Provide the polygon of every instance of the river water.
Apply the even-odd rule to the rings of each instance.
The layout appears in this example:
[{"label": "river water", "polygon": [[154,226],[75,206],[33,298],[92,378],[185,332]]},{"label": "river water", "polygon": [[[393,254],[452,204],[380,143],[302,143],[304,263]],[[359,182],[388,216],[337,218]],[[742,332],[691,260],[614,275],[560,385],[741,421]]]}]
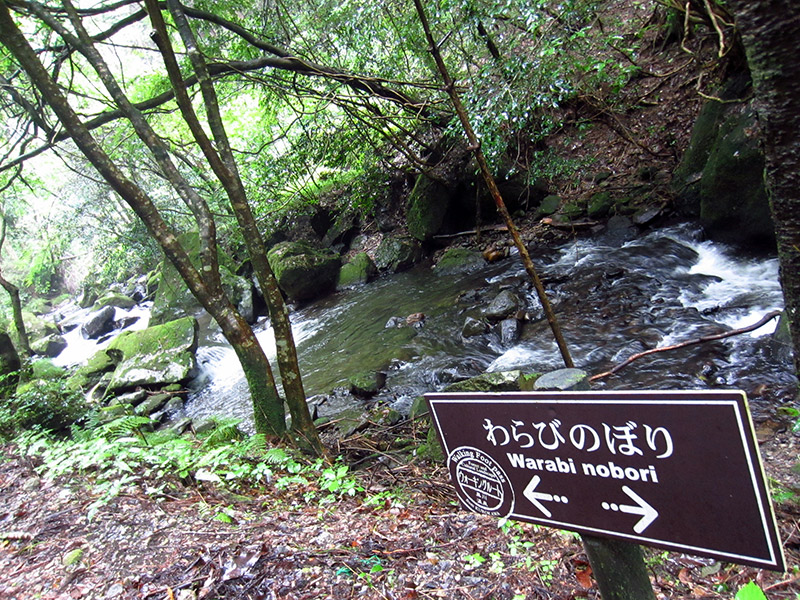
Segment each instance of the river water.
[{"label": "river water", "polygon": [[[354,400],[346,394],[330,392],[346,385],[347,377],[363,371],[382,370],[387,373],[387,389],[377,398],[403,411],[418,394],[441,389],[449,383],[484,372],[515,369],[543,372],[564,366],[542,311],[518,257],[512,257],[469,273],[445,275],[425,266],[330,296],[292,313],[292,322],[307,396],[327,395],[324,410],[333,411]],[[769,311],[782,308],[777,259],[745,257],[722,245],[700,240],[698,231],[688,226],[676,226],[638,236],[629,228],[574,241],[559,248],[533,252],[534,260],[547,289],[576,365],[592,374],[602,372],[636,352],[752,324]],[[613,376],[595,383],[596,389],[675,389],[744,388],[756,413],[791,399],[795,384],[789,347],[773,340],[776,319],[754,332],[640,359]],[[193,385],[186,411],[195,418],[218,414],[252,420],[248,392],[233,351],[213,335],[197,354],[202,373]],[[529,316],[519,340],[505,345],[496,331],[465,340],[460,334],[466,316],[481,317],[483,309],[501,289],[511,289],[525,299]],[[426,315],[423,327],[385,327],[390,318],[422,312]],[[273,359],[275,352],[271,329],[263,322],[257,329],[259,339]]]}]

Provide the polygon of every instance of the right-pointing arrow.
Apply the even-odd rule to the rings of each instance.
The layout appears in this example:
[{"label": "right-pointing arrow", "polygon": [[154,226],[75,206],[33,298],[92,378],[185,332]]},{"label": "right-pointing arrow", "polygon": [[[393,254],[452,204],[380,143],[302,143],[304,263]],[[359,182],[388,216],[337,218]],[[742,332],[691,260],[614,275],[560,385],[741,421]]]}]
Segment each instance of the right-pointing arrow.
[{"label": "right-pointing arrow", "polygon": [[622,489],[637,505],[622,505],[612,504],[605,502],[602,505],[604,509],[623,512],[629,514],[633,514],[640,515],[642,518],[633,526],[634,533],[641,534],[660,514],[648,503],[631,489],[627,486],[622,486]]}]

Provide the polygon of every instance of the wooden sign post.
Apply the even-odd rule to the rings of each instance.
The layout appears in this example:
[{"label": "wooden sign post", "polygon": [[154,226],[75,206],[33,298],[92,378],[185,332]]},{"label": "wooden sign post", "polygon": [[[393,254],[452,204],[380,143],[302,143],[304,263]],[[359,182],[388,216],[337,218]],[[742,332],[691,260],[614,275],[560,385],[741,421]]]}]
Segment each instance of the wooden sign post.
[{"label": "wooden sign post", "polygon": [[446,393],[425,395],[446,456],[451,477],[462,506],[473,511],[583,533],[591,556],[592,540],[609,538],[774,570],[784,570],[784,558],[744,393],[736,391],[644,392],[529,392],[493,394]]}]

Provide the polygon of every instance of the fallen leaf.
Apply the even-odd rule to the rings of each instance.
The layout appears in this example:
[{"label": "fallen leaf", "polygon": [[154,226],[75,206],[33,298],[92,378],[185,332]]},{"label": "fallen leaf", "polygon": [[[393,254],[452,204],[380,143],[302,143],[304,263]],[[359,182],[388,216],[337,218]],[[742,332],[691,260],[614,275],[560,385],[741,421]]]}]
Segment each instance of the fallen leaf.
[{"label": "fallen leaf", "polygon": [[585,589],[590,589],[593,585],[593,581],[591,577],[592,572],[591,567],[587,567],[583,569],[577,569],[575,572],[578,583]]}]

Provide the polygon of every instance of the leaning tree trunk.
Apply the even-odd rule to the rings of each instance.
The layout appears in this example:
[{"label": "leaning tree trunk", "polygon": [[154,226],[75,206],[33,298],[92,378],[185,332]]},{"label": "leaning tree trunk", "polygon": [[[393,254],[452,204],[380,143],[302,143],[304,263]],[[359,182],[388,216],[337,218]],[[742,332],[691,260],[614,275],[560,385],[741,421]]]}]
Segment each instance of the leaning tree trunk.
[{"label": "leaning tree trunk", "polygon": [[146,0],[146,5],[154,31],[153,38],[160,51],[182,115],[197,143],[226,192],[244,240],[258,281],[264,294],[276,340],[277,359],[287,403],[291,416],[292,430],[300,444],[321,455],[325,453],[309,411],[298,363],[296,348],[287,309],[276,279],[266,257],[266,247],[249,204],[244,186],[241,180],[220,112],[217,95],[204,58],[198,48],[196,39],[179,2],[168,0],[167,4],[186,49],[203,96],[207,120],[214,139],[213,144],[206,134],[196,114],[184,83],[157,0]]},{"label": "leaning tree trunk", "polygon": [[794,352],[795,370],[800,377],[800,85],[800,63],[798,59],[797,46],[800,35],[800,4],[795,0],[731,0],[730,5],[734,10],[737,26],[741,34],[753,80],[766,162],[765,176],[778,247],[781,281]]}]

